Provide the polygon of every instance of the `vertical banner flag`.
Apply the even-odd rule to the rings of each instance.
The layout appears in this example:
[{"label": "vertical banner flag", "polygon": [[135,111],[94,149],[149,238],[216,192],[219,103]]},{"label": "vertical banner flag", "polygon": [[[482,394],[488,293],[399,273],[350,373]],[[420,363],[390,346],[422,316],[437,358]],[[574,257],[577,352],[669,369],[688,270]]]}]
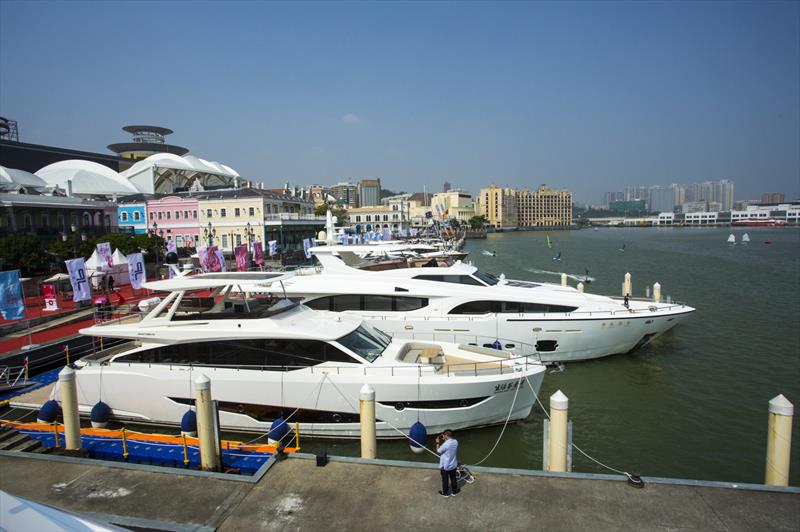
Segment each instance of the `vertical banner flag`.
[{"label": "vertical banner flag", "polygon": [[208,272],[208,247],[204,246],[198,246],[197,251],[199,266],[204,272]]},{"label": "vertical banner flag", "polygon": [[277,254],[277,242],[276,240],[272,240],[268,242],[269,256],[271,257]]},{"label": "vertical banner flag", "polygon": [[217,248],[216,247],[215,252],[217,260],[218,269],[211,271],[219,271],[223,272],[227,271],[227,263],[226,263],[223,251]]},{"label": "vertical banner flag", "polygon": [[415,228],[411,228],[410,231],[411,237],[416,237],[417,235],[417,229]]},{"label": "vertical banner flag", "polygon": [[132,253],[127,256],[130,282],[133,289],[138,289],[142,288],[142,284],[146,281],[145,265],[142,253]]},{"label": "vertical banner flag", "polygon": [[83,258],[77,258],[65,261],[70,278],[70,282],[73,290],[73,301],[77,302],[91,299],[91,290],[89,286],[88,277],[86,273],[85,263]]},{"label": "vertical banner flag", "polygon": [[237,268],[238,271],[247,271],[248,267],[248,259],[247,244],[242,244],[237,246],[236,245],[234,252]]},{"label": "vertical banner flag", "polygon": [[[176,240],[170,238],[166,243],[166,253],[177,253],[177,247]],[[173,265],[168,265],[168,276],[171,280],[176,274],[174,268],[173,270]]]},{"label": "vertical banner flag", "polygon": [[103,271],[110,271],[113,267],[113,261],[112,257],[111,246],[107,241],[103,243],[97,243],[96,248],[97,252],[101,260],[101,265],[100,269]]},{"label": "vertical banner flag", "polygon": [[310,249],[311,247],[311,242],[309,238],[303,240],[303,247],[306,259],[310,259],[311,257]]},{"label": "vertical banner flag", "polygon": [[21,291],[20,274],[20,270],[14,270],[0,272],[0,313],[5,320],[15,320],[25,318],[25,309]]},{"label": "vertical banner flag", "polygon": [[388,228],[383,230],[383,240],[386,241],[390,241],[392,237],[391,232]]},{"label": "vertical banner flag", "polygon": [[50,284],[42,285],[42,292],[45,306],[44,309],[46,311],[54,311],[59,310],[56,294],[55,285]]},{"label": "vertical banner flag", "polygon": [[259,266],[264,264],[264,254],[261,241],[255,241],[253,243],[253,247],[252,254],[253,252],[254,262]]}]

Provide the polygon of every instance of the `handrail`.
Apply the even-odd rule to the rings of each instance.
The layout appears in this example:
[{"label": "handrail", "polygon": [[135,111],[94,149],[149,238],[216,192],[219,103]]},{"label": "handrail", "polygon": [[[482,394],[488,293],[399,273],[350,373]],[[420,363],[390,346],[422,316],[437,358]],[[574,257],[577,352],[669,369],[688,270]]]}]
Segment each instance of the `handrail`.
[{"label": "handrail", "polygon": [[[502,374],[509,371],[513,371],[524,364],[525,370],[530,366],[543,366],[539,360],[531,360],[534,356],[520,356],[511,358],[451,364],[444,363],[427,365],[417,364],[374,366],[356,363],[346,366],[296,366],[274,365],[208,364],[155,363],[149,362],[117,362],[129,366],[141,364],[145,364],[149,367],[156,366],[167,367],[172,371],[173,367],[249,370],[254,371],[279,371],[286,372],[298,370],[309,370],[310,374],[320,373],[329,374],[334,372],[338,375],[342,374],[344,369],[347,373],[373,374],[383,372],[393,376],[397,370],[403,370],[407,373],[415,373],[421,376],[423,369],[429,368],[435,376],[441,368],[446,367],[446,376],[456,376],[468,372],[476,376],[497,373]],[[494,367],[484,367],[489,364]],[[440,374],[436,376],[445,376],[445,374]]]}]

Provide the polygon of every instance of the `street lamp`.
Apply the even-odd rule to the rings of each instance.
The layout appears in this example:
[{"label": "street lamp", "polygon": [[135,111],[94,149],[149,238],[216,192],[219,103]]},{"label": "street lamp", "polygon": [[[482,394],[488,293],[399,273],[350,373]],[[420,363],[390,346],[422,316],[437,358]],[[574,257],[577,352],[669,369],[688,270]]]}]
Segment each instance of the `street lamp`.
[{"label": "street lamp", "polygon": [[[156,258],[156,276],[158,276],[158,272],[160,267],[160,257],[159,246],[157,245],[155,246]],[[156,222],[153,221],[151,234],[153,237],[158,236],[158,226]],[[161,232],[163,233],[163,229]]]},{"label": "street lamp", "polygon": [[246,227],[246,236],[248,244],[247,251],[248,249],[248,269],[249,267],[250,256],[252,253],[252,243],[255,237],[255,233],[252,227],[250,222],[247,222]]},{"label": "street lamp", "polygon": [[211,247],[213,245],[213,241],[216,236],[216,229],[212,228],[212,223],[209,221],[206,228],[204,230],[204,236],[208,241],[208,247]]}]

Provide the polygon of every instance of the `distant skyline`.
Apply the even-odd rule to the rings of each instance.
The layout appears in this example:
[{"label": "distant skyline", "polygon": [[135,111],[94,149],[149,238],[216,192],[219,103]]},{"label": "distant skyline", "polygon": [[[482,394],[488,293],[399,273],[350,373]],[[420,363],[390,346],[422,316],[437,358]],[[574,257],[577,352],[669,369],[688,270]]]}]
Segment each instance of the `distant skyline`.
[{"label": "distant skyline", "polygon": [[800,199],[800,2],[500,2],[486,3],[298,2],[169,2],[147,3],[16,2],[0,1],[0,115],[19,121],[21,141],[106,153],[106,145],[130,138],[119,128],[128,124],[154,124],[175,130],[169,141],[190,148],[193,155],[229,164],[244,177],[274,186],[333,182],[379,176],[384,187],[393,190],[440,190],[445,180],[474,194],[487,185],[535,188],[541,184],[571,190],[577,202],[599,203],[603,193],[628,186],[734,180],[736,199],[759,199],[764,192],[784,192],[787,200]]}]

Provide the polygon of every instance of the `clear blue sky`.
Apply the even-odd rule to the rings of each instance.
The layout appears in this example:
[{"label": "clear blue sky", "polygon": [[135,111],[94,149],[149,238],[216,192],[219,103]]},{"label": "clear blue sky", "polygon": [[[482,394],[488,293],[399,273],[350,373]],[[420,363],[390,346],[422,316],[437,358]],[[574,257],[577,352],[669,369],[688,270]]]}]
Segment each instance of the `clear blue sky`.
[{"label": "clear blue sky", "polygon": [[188,146],[194,154],[231,165],[243,175],[276,186],[287,180],[295,184],[330,183],[349,177],[381,177],[386,188],[402,190],[440,189],[445,179],[474,193],[488,183],[533,188],[542,183],[572,189],[577,200],[598,203],[603,192],[627,185],[734,179],[737,199],[755,198],[765,191],[782,191],[792,198],[800,197],[800,2],[455,3],[307,3],[209,2],[89,3],[1,1],[0,6],[0,114],[19,121],[22,141],[97,151],[130,137],[119,128],[137,122],[174,128],[173,143]]}]

